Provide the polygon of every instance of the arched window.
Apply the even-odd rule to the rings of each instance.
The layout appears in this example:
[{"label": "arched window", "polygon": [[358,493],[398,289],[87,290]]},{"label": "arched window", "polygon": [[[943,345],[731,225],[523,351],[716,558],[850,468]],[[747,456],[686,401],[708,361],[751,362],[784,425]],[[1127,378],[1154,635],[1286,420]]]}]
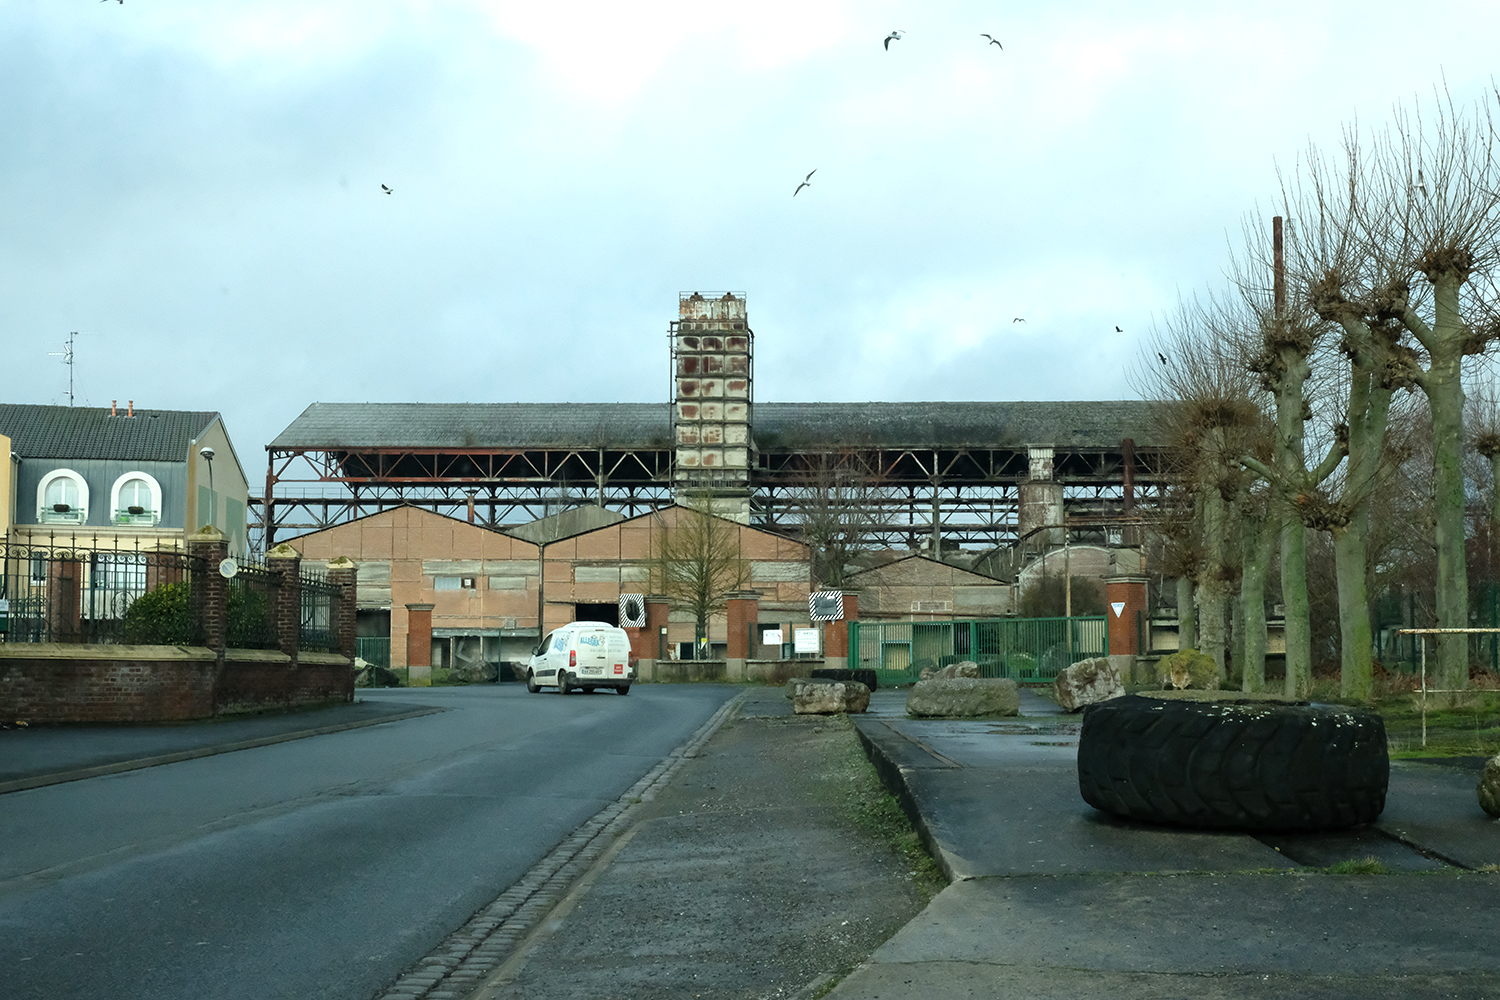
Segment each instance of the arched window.
[{"label": "arched window", "polygon": [[89,490],[86,482],[81,475],[71,469],[57,469],[45,475],[38,486],[38,508],[37,519],[39,523],[53,523],[82,524],[86,522],[89,500]]},{"label": "arched window", "polygon": [[160,522],[162,498],[160,485],[154,477],[147,473],[139,471],[130,471],[119,477],[114,484],[111,495],[111,520],[116,524],[154,526]]}]

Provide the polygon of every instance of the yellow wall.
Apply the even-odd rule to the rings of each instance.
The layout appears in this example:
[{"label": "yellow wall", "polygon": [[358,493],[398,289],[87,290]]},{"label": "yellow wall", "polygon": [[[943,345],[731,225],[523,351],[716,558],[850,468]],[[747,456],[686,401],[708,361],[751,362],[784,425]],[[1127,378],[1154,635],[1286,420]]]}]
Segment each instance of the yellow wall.
[{"label": "yellow wall", "polygon": [[11,440],[8,436],[0,435],[0,538],[7,538],[14,516],[16,497],[16,480],[13,457],[11,451]]},{"label": "yellow wall", "polygon": [[[230,550],[243,555],[247,541],[248,525],[251,516],[248,503],[249,494],[247,478],[221,420],[215,420],[189,445],[188,462],[188,488],[185,531],[188,535],[209,522],[228,536],[230,532],[227,522],[227,500],[236,500],[240,505],[246,527],[237,539],[231,539]],[[199,509],[199,487],[208,488],[211,479],[216,502],[216,510]],[[200,452],[205,445],[215,452],[211,478],[207,461],[201,457]]]}]

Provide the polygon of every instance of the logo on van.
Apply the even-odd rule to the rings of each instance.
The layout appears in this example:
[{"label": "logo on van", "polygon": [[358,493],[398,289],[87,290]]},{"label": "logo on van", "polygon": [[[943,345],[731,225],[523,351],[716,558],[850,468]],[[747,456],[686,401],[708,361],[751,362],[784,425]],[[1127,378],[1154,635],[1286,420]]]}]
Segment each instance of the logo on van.
[{"label": "logo on van", "polygon": [[583,645],[598,646],[602,645],[602,636],[598,633],[587,633],[579,636],[578,642]]}]

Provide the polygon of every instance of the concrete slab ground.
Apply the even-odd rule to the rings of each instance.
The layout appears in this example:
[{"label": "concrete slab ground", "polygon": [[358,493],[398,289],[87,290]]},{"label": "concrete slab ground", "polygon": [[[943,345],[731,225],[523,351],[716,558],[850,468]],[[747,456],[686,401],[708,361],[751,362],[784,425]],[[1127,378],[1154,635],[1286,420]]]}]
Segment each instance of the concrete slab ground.
[{"label": "concrete slab ground", "polygon": [[96,776],[383,723],[443,711],[438,706],[359,698],[355,702],[283,713],[233,717],[181,723],[126,725],[50,725],[0,730],[0,793]]},{"label": "concrete slab ground", "polygon": [[[1500,873],[1474,870],[1500,864],[1500,827],[1476,806],[1474,771],[1425,763],[1395,763],[1385,815],[1373,827],[1327,834],[1262,836],[1165,828],[1116,820],[1084,804],[1076,783],[1076,741],[1081,722],[1027,695],[1019,719],[921,722],[904,718],[901,691],[881,692],[857,724],[872,758],[916,820],[954,882],[829,995],[844,1000],[996,996],[1079,997],[1489,997],[1500,997]],[[1332,875],[1328,865],[1369,856],[1382,860],[1394,875]]]}]

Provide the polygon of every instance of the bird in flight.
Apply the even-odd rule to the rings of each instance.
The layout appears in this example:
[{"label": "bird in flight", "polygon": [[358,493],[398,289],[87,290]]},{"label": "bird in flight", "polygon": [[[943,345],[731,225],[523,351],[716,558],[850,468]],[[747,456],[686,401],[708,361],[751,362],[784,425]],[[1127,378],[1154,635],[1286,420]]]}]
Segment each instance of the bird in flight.
[{"label": "bird in flight", "polygon": [[992,36],[986,33],[980,33],[982,37],[988,39],[990,44],[1000,47],[1003,52],[1003,45],[996,39]]},{"label": "bird in flight", "polygon": [[1166,356],[1158,351],[1157,355],[1162,365],[1168,364],[1168,360]]},{"label": "bird in flight", "polygon": [[1120,328],[1117,324],[1115,327],[1116,332],[1123,332],[1122,328]]},{"label": "bird in flight", "polygon": [[385,184],[383,182],[380,186],[384,194],[389,195],[393,194],[393,189]]},{"label": "bird in flight", "polygon": [[805,187],[810,186],[810,179],[816,171],[817,168],[815,168],[807,174],[803,182],[800,183],[794,191],[794,197]]},{"label": "bird in flight", "polygon": [[1023,318],[1019,317],[1015,317],[1012,322],[1013,324],[1018,323],[1024,323],[1027,321]]},{"label": "bird in flight", "polygon": [[904,32],[899,30],[893,30],[884,40],[884,47],[887,52],[889,49],[889,45],[892,40],[899,40],[904,34]]}]

